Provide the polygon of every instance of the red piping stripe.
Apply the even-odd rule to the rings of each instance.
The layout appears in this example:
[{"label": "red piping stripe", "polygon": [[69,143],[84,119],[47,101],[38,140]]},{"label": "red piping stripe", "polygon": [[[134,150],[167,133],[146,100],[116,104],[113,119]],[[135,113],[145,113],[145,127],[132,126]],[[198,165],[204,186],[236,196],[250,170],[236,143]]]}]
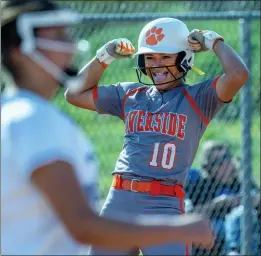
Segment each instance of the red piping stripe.
[{"label": "red piping stripe", "polygon": [[216,88],[217,82],[220,76],[219,76],[215,78],[212,85],[213,88]]},{"label": "red piping stripe", "polygon": [[[215,78],[212,85],[213,88],[216,88],[218,79],[221,77],[219,76]],[[225,101],[219,100],[225,103],[230,103],[233,99],[232,97],[232,99],[228,101]]]},{"label": "red piping stripe", "polygon": [[93,100],[96,101],[98,98],[98,87],[97,86],[92,89],[93,96]]},{"label": "red piping stripe", "polygon": [[124,109],[125,103],[128,97],[136,93],[136,92],[140,92],[148,88],[144,87],[146,88],[143,87],[141,88],[137,88],[128,92],[124,97],[122,101],[122,119],[124,122],[124,115],[125,117]]},{"label": "red piping stripe", "polygon": [[190,96],[185,88],[183,88],[183,93],[184,91],[185,96],[191,105],[200,117],[203,122],[207,125],[209,124],[209,120],[204,117],[204,116],[196,104],[193,98]]}]

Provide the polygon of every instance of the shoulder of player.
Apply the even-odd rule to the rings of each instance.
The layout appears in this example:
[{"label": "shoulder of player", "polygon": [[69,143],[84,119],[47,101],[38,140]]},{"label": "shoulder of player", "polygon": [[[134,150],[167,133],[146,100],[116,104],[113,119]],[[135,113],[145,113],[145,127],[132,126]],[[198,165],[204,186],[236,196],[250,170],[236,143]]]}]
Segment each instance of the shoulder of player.
[{"label": "shoulder of player", "polygon": [[52,104],[44,100],[35,100],[30,98],[24,97],[19,98],[11,101],[7,101],[2,108],[3,122],[7,125],[12,125],[13,129],[20,131],[20,134],[34,132],[44,133],[44,131],[50,131],[54,132],[59,130],[58,127],[63,127],[63,130],[68,129],[72,124],[69,119],[58,109]]},{"label": "shoulder of player", "polygon": [[200,82],[187,87],[187,90],[190,92],[197,91],[207,86],[208,87],[212,85],[215,79],[215,77],[211,78],[210,78]]},{"label": "shoulder of player", "polygon": [[147,87],[139,83],[133,82],[121,82],[116,85],[120,87],[121,87],[124,93],[125,94],[126,94],[133,90],[140,88],[147,88]]},{"label": "shoulder of player", "polygon": [[18,128],[18,126],[31,125],[35,123],[39,123],[39,121],[43,120],[44,115],[45,117],[46,108],[44,108],[40,102],[28,97],[12,97],[4,100],[1,111],[2,117],[2,122],[4,125],[15,124]]}]

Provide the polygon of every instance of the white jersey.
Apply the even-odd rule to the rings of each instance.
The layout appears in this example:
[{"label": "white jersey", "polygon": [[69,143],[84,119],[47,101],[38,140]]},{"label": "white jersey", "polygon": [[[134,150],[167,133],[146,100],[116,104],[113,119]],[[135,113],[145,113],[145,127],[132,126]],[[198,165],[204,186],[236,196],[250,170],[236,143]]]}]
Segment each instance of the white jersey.
[{"label": "white jersey", "polygon": [[77,254],[81,246],[71,237],[53,211],[51,207],[31,181],[31,174],[37,168],[57,160],[63,160],[71,164],[74,168],[81,184],[87,186],[95,182],[97,165],[91,145],[72,121],[47,101],[28,91],[22,90],[12,96],[2,96],[1,117],[1,209],[1,254],[32,255]]}]

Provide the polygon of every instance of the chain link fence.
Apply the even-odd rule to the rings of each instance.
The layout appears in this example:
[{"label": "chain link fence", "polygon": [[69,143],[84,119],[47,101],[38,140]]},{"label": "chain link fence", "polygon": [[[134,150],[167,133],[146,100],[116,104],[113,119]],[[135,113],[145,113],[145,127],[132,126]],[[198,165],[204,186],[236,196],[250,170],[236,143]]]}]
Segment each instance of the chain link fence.
[{"label": "chain link fence", "polygon": [[[251,67],[251,78],[248,86],[251,91],[245,91],[234,98],[233,102],[224,107],[211,123],[202,139],[197,156],[189,173],[186,185],[187,196],[186,203],[187,211],[196,211],[203,212],[210,217],[217,237],[213,250],[203,250],[199,248],[193,247],[193,255],[226,255],[233,252],[240,252],[246,255],[260,255],[260,249],[260,225],[258,220],[260,216],[259,189],[260,167],[260,136],[258,132],[260,125],[260,31],[260,1],[254,1],[168,1],[159,3],[151,1],[92,1],[88,2],[82,1],[69,2],[64,0],[58,4],[72,8],[86,15],[85,23],[75,29],[75,36],[79,39],[84,39],[88,41],[90,47],[87,55],[78,54],[78,63],[80,68],[95,55],[96,50],[108,41],[116,38],[125,37],[131,40],[136,48],[139,33],[144,25],[149,21],[156,18],[167,16],[176,17],[185,22],[190,30],[196,28],[213,30],[222,35],[228,44],[241,54],[244,59]],[[83,128],[93,141],[100,163],[100,183],[102,196],[106,196],[111,182],[110,173],[113,169],[122,146],[124,134],[124,126],[120,120],[110,116],[100,116],[95,113],[75,108],[64,101],[63,96],[59,95],[56,99],[57,104],[72,116]],[[135,60],[121,60],[113,63],[105,72],[100,84],[110,85],[122,81],[138,81],[134,70]],[[207,74],[202,77],[192,71],[187,75],[187,83],[193,84],[221,73],[222,67],[212,52],[195,55],[195,65]],[[243,27],[241,17],[247,22]],[[242,31],[247,25],[249,30]]]},{"label": "chain link fence", "polygon": [[[90,48],[89,54],[84,56],[78,55],[78,62],[80,67],[94,56],[97,49],[110,40],[121,37],[125,37],[131,40],[136,48],[139,33],[146,22],[158,17],[169,16],[175,14],[181,15],[181,19],[187,24],[190,30],[196,28],[213,30],[224,36],[225,40],[238,52],[242,54],[251,61],[251,84],[247,84],[251,88],[251,92],[243,92],[244,96],[238,96],[219,113],[212,122],[202,140],[200,148],[189,174],[186,186],[187,196],[186,203],[187,211],[196,211],[203,212],[210,217],[217,237],[213,250],[203,250],[199,248],[193,247],[193,255],[224,255],[234,252],[240,252],[247,255],[260,255],[260,249],[258,217],[260,212],[259,201],[247,202],[253,198],[258,198],[259,190],[259,185],[255,182],[260,176],[260,151],[259,147],[260,137],[257,133],[260,122],[260,89],[260,39],[260,14],[258,19],[249,20],[250,15],[260,10],[260,2],[256,1],[201,1],[169,2],[133,1],[87,2],[76,1],[59,3],[86,14],[86,23],[77,29],[76,38],[89,40]],[[124,133],[124,127],[120,120],[109,116],[100,116],[96,114],[74,108],[58,98],[57,103],[73,116],[93,140],[100,162],[101,187],[102,195],[105,196],[111,183],[110,175],[122,146]],[[135,60],[114,62],[106,71],[102,79],[101,84],[111,85],[121,81],[138,81],[134,70]],[[221,66],[212,52],[197,54],[194,64],[207,74],[202,78],[191,71],[188,77],[188,83],[192,84],[217,75],[222,72]],[[242,24],[238,21],[243,10],[250,31],[242,31]],[[221,145],[220,152],[215,148]],[[251,136],[255,138],[252,145]],[[198,15],[205,16],[201,20]],[[241,118],[239,113],[245,113]],[[251,127],[255,132],[249,132]],[[253,176],[247,174],[250,170]],[[242,206],[248,206],[243,211]],[[245,11],[250,11],[248,16]],[[249,53],[251,58],[246,57]],[[224,151],[224,155],[219,154]]]},{"label": "chain link fence", "polygon": [[[245,255],[260,255],[260,203],[258,197],[259,193],[260,167],[260,51],[260,1],[164,1],[160,2],[146,1],[56,1],[60,5],[74,9],[86,15],[85,22],[73,30],[75,38],[87,40],[88,52],[83,55],[80,51],[77,55],[77,64],[81,67],[95,56],[96,50],[108,41],[116,38],[125,37],[132,41],[136,49],[139,33],[144,25],[154,18],[166,16],[176,17],[185,22],[190,30],[195,28],[212,30],[222,35],[227,43],[251,62],[251,78],[248,86],[251,91],[236,96],[232,102],[224,107],[211,123],[201,141],[197,155],[189,174],[185,189],[187,193],[186,204],[187,211],[201,211],[210,216],[217,238],[214,248],[208,251],[193,247],[193,255],[227,255],[231,251],[245,253]],[[92,139],[100,165],[100,187],[102,198],[105,197],[111,184],[111,173],[123,144],[124,132],[124,125],[120,119],[106,115],[100,116],[96,113],[77,108],[64,101],[63,91],[53,101],[71,116],[82,128],[88,137]],[[222,73],[222,67],[213,53],[207,52],[195,55],[195,66],[207,73],[202,77],[190,70],[187,79],[188,84],[194,84]],[[135,60],[120,60],[113,63],[105,72],[100,83],[107,85],[114,84],[120,81],[138,81],[134,70]],[[242,13],[250,29],[247,33],[241,30],[243,25],[238,21]],[[252,202],[247,204],[242,198]],[[4,85],[2,80],[2,90]]]}]

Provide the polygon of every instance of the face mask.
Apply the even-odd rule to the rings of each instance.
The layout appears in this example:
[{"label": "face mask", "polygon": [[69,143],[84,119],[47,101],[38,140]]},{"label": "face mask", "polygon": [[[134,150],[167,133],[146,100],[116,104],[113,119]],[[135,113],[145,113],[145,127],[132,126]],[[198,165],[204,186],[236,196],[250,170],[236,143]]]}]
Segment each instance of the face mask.
[{"label": "face mask", "polygon": [[[68,67],[63,70],[42,54],[38,49],[42,49],[60,52],[76,53],[78,48],[80,44],[69,42],[53,40],[43,38],[39,38],[35,37],[34,32],[35,27],[36,28],[58,26],[65,26],[74,25],[80,23],[81,19],[79,14],[71,11],[57,10],[59,11],[48,11],[25,13],[19,16],[17,20],[17,30],[21,39],[20,51],[29,57],[57,80],[59,84],[73,91],[79,90],[83,85],[84,81],[86,81],[86,78],[84,74],[79,74],[77,69],[74,67]],[[81,41],[81,51],[83,45]]]}]

